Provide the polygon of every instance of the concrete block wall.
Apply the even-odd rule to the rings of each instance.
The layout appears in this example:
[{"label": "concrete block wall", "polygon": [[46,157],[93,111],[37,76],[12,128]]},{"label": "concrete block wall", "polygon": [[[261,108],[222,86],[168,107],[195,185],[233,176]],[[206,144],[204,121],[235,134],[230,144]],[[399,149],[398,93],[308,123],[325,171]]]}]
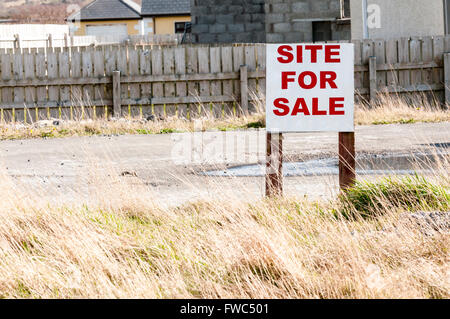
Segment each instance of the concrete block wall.
[{"label": "concrete block wall", "polygon": [[[312,42],[314,38],[314,32],[320,32],[320,27],[329,28],[331,23],[331,40],[350,40],[351,32],[350,23],[326,22],[321,24],[320,19],[334,19],[340,17],[340,0],[191,0],[191,5],[193,24],[193,41],[199,43],[262,42],[272,43],[293,42]],[[318,22],[314,22],[314,28],[312,20],[320,20]]]},{"label": "concrete block wall", "polygon": [[[312,42],[314,38],[313,22],[316,30],[331,24],[331,40],[350,40],[351,32],[350,25],[327,21],[321,22],[321,20],[341,18],[340,0],[266,0],[265,10],[266,14],[266,36],[267,42],[273,43],[290,42]],[[317,20],[317,22],[310,21]]]},{"label": "concrete block wall", "polygon": [[197,43],[223,43],[246,42],[265,42],[265,17],[264,10],[265,0],[191,0],[191,12],[193,24],[192,27],[193,41]]}]

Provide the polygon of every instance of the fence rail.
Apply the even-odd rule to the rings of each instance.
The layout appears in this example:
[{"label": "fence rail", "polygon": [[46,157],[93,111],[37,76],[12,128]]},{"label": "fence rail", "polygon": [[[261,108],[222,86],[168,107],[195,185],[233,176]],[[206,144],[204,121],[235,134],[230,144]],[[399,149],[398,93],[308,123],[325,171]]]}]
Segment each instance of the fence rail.
[{"label": "fence rail", "polygon": [[[219,117],[229,114],[253,112],[261,102],[258,97],[265,95],[265,44],[244,44],[238,45],[209,46],[201,45],[184,45],[163,47],[146,45],[25,49],[19,48],[0,51],[0,110],[1,120],[30,122],[47,118],[103,117],[124,115],[143,116],[151,114],[162,117],[176,115],[191,118],[207,114]],[[450,99],[450,65],[450,39],[441,36],[383,41],[355,41],[355,91],[356,97],[374,101],[380,92],[394,93],[407,96],[412,93],[420,93],[448,103]]]}]

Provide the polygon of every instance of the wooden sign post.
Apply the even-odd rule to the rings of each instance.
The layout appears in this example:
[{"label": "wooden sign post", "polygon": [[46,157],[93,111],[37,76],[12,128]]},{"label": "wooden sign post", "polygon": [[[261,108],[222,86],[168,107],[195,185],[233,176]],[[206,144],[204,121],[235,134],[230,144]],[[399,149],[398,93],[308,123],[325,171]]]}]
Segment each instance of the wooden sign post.
[{"label": "wooden sign post", "polygon": [[356,171],[355,136],[354,132],[340,132],[339,135],[339,182],[341,190],[344,191],[349,188],[353,186],[356,180]]},{"label": "wooden sign post", "polygon": [[266,196],[281,196],[283,192],[283,145],[282,141],[283,133],[296,132],[339,132],[339,182],[342,190],[346,190],[354,184],[356,178],[355,171],[354,96],[354,51],[353,44],[267,44],[266,126],[267,130],[266,189]]},{"label": "wooden sign post", "polygon": [[282,141],[283,137],[281,133],[267,133],[266,146],[267,153],[266,154],[267,158],[266,163],[266,179],[265,183],[266,187],[266,197],[281,196],[283,193],[283,174],[282,170],[283,156],[283,145]]}]

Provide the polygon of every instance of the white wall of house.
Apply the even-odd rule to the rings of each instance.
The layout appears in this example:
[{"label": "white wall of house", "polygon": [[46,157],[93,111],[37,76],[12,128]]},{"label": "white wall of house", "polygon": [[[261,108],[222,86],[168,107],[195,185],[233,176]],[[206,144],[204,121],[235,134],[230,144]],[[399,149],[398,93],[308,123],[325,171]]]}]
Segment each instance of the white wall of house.
[{"label": "white wall of house", "polygon": [[64,43],[64,35],[69,33],[69,25],[42,24],[0,24],[0,48],[14,48],[14,35],[18,34],[21,41],[21,48],[36,47],[45,47],[47,43],[46,40],[51,33],[53,40],[53,44],[56,46],[62,46]]},{"label": "white wall of house", "polygon": [[69,33],[69,25],[45,24],[5,24],[0,26],[0,40],[4,40],[13,39],[15,34],[19,34],[20,38],[23,39],[33,40],[40,39],[45,39],[48,34],[52,34],[52,38],[63,38],[65,34]]},{"label": "white wall of house", "polygon": [[[368,38],[373,39],[385,39],[402,37],[421,36],[433,36],[445,34],[444,10],[444,0],[366,0],[370,10],[369,19]],[[351,4],[352,34],[352,39],[358,40],[364,38],[363,18],[363,0],[350,0]],[[377,15],[377,8],[379,8],[379,21],[376,21]]]}]

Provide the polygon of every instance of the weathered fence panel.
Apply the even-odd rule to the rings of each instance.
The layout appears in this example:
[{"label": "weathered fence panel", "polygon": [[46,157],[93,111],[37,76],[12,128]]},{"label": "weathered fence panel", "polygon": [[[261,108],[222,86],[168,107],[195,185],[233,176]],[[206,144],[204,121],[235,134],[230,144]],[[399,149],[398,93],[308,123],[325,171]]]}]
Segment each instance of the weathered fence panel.
[{"label": "weathered fence panel", "polygon": [[[432,97],[441,102],[445,102],[444,87],[444,41],[444,37],[415,37],[409,38],[382,40],[376,40],[354,41],[355,47],[355,88],[358,97],[369,101],[374,99],[378,93],[393,93],[406,97],[412,93]],[[372,69],[369,65],[372,60]]]},{"label": "weathered fence panel", "polygon": [[[147,117],[151,115],[160,118],[175,115],[188,118],[209,115],[216,117],[255,111],[260,98],[264,98],[266,78],[265,44],[240,44],[216,46],[188,45],[164,47],[138,44],[126,46],[120,45],[110,45],[99,47],[80,47],[28,49],[20,48],[0,50],[0,104],[1,120],[30,122],[50,118],[76,119],[115,116],[130,116]],[[446,43],[450,46],[450,38],[436,37],[406,39],[355,41],[355,93],[358,98],[373,102],[380,92],[404,95],[419,93],[436,97],[443,102],[450,100],[450,90],[445,91],[445,83],[450,77],[449,57],[444,61],[444,54],[447,50]]]}]

